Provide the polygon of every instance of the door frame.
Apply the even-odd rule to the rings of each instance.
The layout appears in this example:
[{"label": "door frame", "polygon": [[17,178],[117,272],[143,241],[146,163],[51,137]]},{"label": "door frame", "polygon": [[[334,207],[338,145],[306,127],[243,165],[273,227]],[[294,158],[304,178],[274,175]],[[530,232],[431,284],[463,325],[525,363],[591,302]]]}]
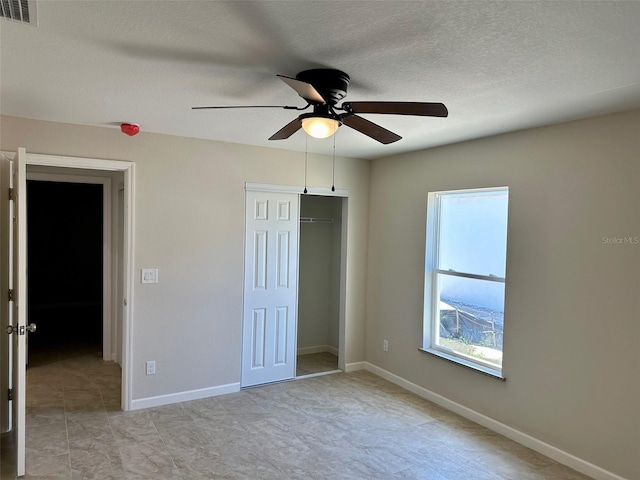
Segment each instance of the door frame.
[{"label": "door frame", "polygon": [[[342,203],[341,239],[340,278],[339,321],[338,369],[345,371],[346,345],[345,339],[346,335],[346,282],[347,260],[348,214],[348,207],[349,191],[344,189],[337,189],[306,187],[307,193],[304,193],[305,186],[296,186],[245,182],[245,191],[284,193],[297,193],[300,197],[304,195],[310,195],[332,197],[342,197]],[[298,248],[297,270],[298,268],[297,282],[299,282],[299,250]],[[298,318],[296,314],[296,351],[297,349],[297,336]],[[246,243],[244,246],[244,260],[246,260]],[[245,205],[243,215],[245,215],[247,206]],[[244,352],[245,345],[243,344],[241,353]],[[243,288],[243,306],[245,292]],[[299,223],[300,212],[298,210],[298,221]],[[244,307],[243,309],[243,320],[244,318]],[[297,290],[300,285],[296,285]]]},{"label": "door frame", "polygon": [[115,312],[115,301],[113,285],[112,262],[112,188],[112,181],[111,177],[72,175],[57,173],[27,172],[26,181],[35,181],[66,183],[97,184],[102,185],[103,218],[102,229],[102,285],[102,333],[103,337],[102,344],[102,353],[104,362],[115,360],[112,344],[113,336],[113,327],[116,323]]},{"label": "door frame", "polygon": [[[124,229],[122,233],[124,241],[123,261],[124,267],[122,272],[123,288],[122,349],[122,382],[121,405],[122,410],[127,411],[131,410],[132,398],[132,382],[133,378],[132,365],[132,342],[134,298],[133,292],[134,278],[134,262],[135,240],[134,230],[135,222],[135,162],[113,160],[26,153],[26,166],[36,166],[91,170],[109,172],[123,172],[124,180]],[[0,152],[10,159],[14,158],[16,152]]]}]

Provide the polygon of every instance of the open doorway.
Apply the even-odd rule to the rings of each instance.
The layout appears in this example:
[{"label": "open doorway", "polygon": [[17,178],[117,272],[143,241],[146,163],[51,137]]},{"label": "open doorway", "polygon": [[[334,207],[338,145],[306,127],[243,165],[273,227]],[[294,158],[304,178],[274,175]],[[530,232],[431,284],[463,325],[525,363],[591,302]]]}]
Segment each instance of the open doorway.
[{"label": "open doorway", "polygon": [[342,241],[342,207],[345,200],[341,197],[310,195],[301,195],[300,200],[300,225],[298,315],[296,377],[339,371],[339,358],[341,279],[343,246]]},{"label": "open doorway", "polygon": [[96,390],[95,399],[108,400],[110,410],[121,410],[121,354],[123,310],[117,306],[123,303],[122,274],[123,231],[121,221],[125,213],[121,192],[123,173],[37,166],[28,166],[27,171],[27,309],[29,322],[37,324],[37,331],[29,335],[27,353],[27,388],[27,404],[37,405],[40,400],[35,392],[45,392],[42,383],[54,389],[77,388],[75,384]]},{"label": "open doorway", "polygon": [[28,289],[27,300],[29,321],[37,324],[37,331],[29,336],[28,355],[27,361],[30,368],[58,362],[83,355],[103,355],[104,296],[103,248],[104,230],[104,183],[78,183],[35,180],[27,180],[27,239]]},{"label": "open doorway", "polygon": [[28,475],[47,453],[47,438],[66,432],[67,447],[87,433],[98,418],[105,419],[106,413],[122,410],[122,369],[115,360],[120,340],[113,335],[122,319],[121,311],[114,307],[120,290],[117,286],[118,270],[122,231],[118,231],[124,205],[117,200],[121,197],[114,187],[123,174],[113,174],[76,171],[72,174],[50,172],[46,167],[27,168],[26,196],[27,202],[27,295],[26,300],[28,321],[37,325],[37,330],[29,335],[27,347],[26,398],[26,470]]}]

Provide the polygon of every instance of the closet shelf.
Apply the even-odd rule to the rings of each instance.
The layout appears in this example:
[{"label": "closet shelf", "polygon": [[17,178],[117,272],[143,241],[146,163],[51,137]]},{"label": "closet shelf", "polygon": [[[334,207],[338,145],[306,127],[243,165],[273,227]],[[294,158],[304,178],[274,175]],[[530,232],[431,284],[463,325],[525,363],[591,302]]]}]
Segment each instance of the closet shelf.
[{"label": "closet shelf", "polygon": [[304,223],[325,224],[331,224],[335,221],[331,218],[309,217],[300,217],[300,223]]}]

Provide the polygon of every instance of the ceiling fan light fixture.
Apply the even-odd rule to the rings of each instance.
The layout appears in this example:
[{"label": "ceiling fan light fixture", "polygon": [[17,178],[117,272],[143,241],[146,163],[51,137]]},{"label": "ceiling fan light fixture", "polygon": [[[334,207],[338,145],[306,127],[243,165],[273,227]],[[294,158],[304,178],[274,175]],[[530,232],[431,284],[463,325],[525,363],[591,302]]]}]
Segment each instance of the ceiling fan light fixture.
[{"label": "ceiling fan light fixture", "polygon": [[316,116],[312,116],[301,119],[302,127],[306,133],[312,137],[320,139],[328,138],[335,133],[340,125],[339,121],[332,118]]}]

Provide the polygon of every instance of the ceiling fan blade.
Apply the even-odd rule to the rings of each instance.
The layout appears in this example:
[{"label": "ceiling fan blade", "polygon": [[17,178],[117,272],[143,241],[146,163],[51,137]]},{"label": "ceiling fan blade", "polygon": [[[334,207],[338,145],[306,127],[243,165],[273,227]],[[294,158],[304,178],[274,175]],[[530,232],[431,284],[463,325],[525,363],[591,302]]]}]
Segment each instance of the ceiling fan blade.
[{"label": "ceiling fan blade", "polygon": [[192,107],[193,110],[208,109],[232,109],[255,108],[280,108],[290,110],[305,110],[308,106],[306,107],[285,106],[275,105],[250,105],[244,106],[200,106]]},{"label": "ceiling fan blade", "polygon": [[347,115],[341,118],[343,123],[348,126],[384,144],[389,144],[400,140],[402,137],[376,124],[356,115]]},{"label": "ceiling fan blade", "polygon": [[300,118],[296,118],[270,137],[268,140],[280,140],[288,138],[300,129],[301,129],[302,125]]},{"label": "ceiling fan blade", "polygon": [[312,85],[306,82],[301,81],[297,79],[281,75],[276,75],[298,93],[301,97],[310,102],[314,103],[318,103],[322,104],[327,103],[325,99],[320,94]]},{"label": "ceiling fan blade", "polygon": [[341,106],[348,111],[359,114],[367,113],[378,114],[385,114],[408,115],[423,116],[448,117],[448,111],[445,105],[441,103],[409,102],[364,102],[346,102]]}]

